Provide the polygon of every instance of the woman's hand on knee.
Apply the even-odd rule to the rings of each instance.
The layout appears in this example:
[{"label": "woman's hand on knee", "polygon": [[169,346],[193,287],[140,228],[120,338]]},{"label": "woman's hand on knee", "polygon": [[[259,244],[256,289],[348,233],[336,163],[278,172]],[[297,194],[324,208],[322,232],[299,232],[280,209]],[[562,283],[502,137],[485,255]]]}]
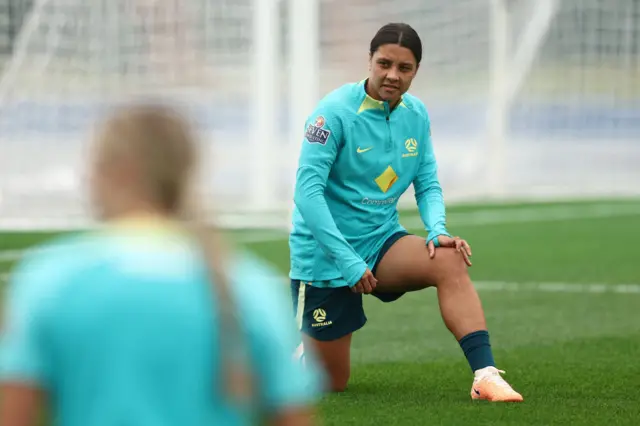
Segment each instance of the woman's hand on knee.
[{"label": "woman's hand on knee", "polygon": [[[439,247],[455,248],[457,252],[461,253],[465,262],[469,266],[473,266],[470,260],[471,254],[471,249],[469,245],[465,240],[458,237],[450,237],[445,235],[441,235],[437,237]],[[429,255],[431,259],[435,258],[436,253],[436,249],[433,239],[427,243]]]}]

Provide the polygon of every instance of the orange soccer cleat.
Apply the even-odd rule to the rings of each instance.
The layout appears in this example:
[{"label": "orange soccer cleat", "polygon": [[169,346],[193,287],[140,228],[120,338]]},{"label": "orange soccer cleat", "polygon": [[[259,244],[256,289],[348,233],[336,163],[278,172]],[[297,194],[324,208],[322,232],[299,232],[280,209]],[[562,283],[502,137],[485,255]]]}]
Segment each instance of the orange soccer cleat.
[{"label": "orange soccer cleat", "polygon": [[493,367],[487,367],[475,372],[475,377],[470,394],[473,400],[485,400],[493,402],[523,402],[523,397],[517,392],[499,375],[506,373]]}]

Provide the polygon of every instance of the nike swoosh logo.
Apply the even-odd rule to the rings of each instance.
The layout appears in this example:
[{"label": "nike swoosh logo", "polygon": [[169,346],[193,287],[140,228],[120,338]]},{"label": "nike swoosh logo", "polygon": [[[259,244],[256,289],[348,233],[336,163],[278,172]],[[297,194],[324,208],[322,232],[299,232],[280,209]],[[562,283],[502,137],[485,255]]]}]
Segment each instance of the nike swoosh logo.
[{"label": "nike swoosh logo", "polygon": [[473,389],[476,394],[479,395],[480,395],[480,392],[474,388],[475,389]]},{"label": "nike swoosh logo", "polygon": [[368,151],[372,149],[374,148],[372,147],[368,147],[370,148],[361,149],[359,146],[357,149],[357,153],[363,153]]}]

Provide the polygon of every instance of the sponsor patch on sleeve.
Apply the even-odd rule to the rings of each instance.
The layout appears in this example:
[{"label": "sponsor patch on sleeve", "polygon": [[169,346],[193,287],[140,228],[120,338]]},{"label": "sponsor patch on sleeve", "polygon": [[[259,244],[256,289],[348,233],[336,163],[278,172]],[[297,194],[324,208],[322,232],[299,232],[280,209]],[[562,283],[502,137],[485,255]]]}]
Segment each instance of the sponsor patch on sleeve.
[{"label": "sponsor patch on sleeve", "polygon": [[330,131],[324,128],[325,122],[324,117],[320,116],[316,118],[314,123],[308,126],[305,133],[305,137],[309,143],[317,143],[323,145],[325,145],[331,135]]}]

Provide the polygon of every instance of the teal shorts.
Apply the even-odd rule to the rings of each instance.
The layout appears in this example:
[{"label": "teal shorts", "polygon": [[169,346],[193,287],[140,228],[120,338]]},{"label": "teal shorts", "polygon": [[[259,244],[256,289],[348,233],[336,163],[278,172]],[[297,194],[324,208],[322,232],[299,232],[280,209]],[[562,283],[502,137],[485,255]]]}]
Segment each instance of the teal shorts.
[{"label": "teal shorts", "polygon": [[[363,306],[363,294],[353,293],[350,287],[325,288],[315,287],[307,283],[291,279],[291,290],[293,307],[300,330],[314,339],[325,341],[335,340],[354,332],[363,327],[367,320]],[[382,258],[395,242],[410,234],[403,231],[394,234],[386,240],[378,254],[377,259],[372,270],[374,277],[378,265]],[[405,292],[391,293],[379,293],[375,291],[371,294],[384,302],[391,302],[400,298]]]}]

